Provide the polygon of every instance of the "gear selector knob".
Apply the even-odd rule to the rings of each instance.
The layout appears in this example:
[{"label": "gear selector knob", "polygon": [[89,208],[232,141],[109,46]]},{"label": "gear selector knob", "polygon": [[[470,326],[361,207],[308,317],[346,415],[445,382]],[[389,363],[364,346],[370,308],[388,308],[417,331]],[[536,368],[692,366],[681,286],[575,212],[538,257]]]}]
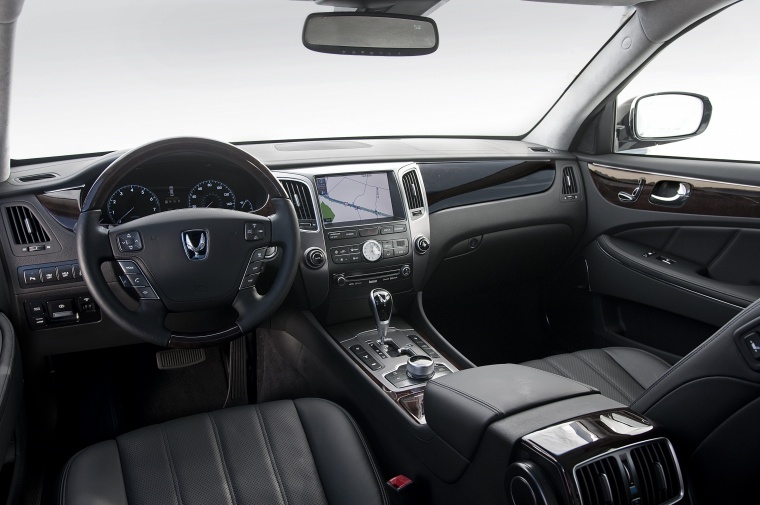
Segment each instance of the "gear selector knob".
[{"label": "gear selector knob", "polygon": [[379,338],[378,340],[381,345],[386,345],[386,339],[392,312],[393,304],[392,296],[387,290],[378,288],[372,290],[370,294],[369,304],[375,318]]}]

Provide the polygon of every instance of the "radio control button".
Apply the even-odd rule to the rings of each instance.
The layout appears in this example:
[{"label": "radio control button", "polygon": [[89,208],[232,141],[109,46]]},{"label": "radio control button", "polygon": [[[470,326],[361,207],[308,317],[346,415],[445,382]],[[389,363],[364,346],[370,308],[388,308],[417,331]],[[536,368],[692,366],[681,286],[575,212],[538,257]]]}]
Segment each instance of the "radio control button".
[{"label": "radio control button", "polygon": [[362,255],[360,254],[350,254],[350,262],[353,263],[358,263],[362,262]]},{"label": "radio control button", "polygon": [[359,230],[359,232],[360,236],[364,237],[369,236],[374,236],[378,235],[378,227],[375,227],[371,228],[363,229]]},{"label": "radio control button", "polygon": [[358,234],[356,230],[350,230],[342,232],[342,234],[343,238],[348,239],[353,238],[357,238]]},{"label": "radio control button", "polygon": [[339,264],[343,264],[350,263],[350,256],[346,254],[341,254],[343,255],[334,255],[333,258],[334,263]]},{"label": "radio control button", "polygon": [[380,234],[386,235],[384,234],[390,234],[394,233],[394,229],[393,226],[389,225],[385,225],[387,226],[380,226]]},{"label": "radio control button", "polygon": [[393,227],[394,233],[397,233],[406,232],[406,225],[394,225]]},{"label": "radio control button", "polygon": [[331,240],[337,240],[343,238],[343,233],[339,232],[329,232],[328,235],[328,239]]},{"label": "radio control button", "polygon": [[352,245],[350,246],[349,247],[349,253],[360,253],[361,251],[361,246],[359,245]]}]

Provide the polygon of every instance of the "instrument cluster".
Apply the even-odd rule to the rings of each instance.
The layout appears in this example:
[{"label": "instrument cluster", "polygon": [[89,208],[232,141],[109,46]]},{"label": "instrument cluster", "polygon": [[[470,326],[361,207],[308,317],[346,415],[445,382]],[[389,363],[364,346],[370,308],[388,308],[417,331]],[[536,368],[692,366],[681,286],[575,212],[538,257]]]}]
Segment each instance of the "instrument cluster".
[{"label": "instrument cluster", "polygon": [[210,160],[193,157],[174,157],[151,163],[136,170],[130,180],[125,180],[109,197],[103,212],[103,223],[117,225],[132,221],[153,214],[165,211],[187,208],[221,208],[245,212],[251,212],[261,207],[266,201],[266,193],[239,169]]}]

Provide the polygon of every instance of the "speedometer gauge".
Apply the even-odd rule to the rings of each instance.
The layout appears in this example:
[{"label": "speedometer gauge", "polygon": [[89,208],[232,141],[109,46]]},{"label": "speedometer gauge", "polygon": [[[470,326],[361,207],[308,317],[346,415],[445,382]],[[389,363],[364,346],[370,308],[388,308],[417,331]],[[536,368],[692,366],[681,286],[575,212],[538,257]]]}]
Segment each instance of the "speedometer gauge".
[{"label": "speedometer gauge", "polygon": [[193,208],[223,208],[232,210],[236,210],[236,196],[228,186],[218,181],[210,180],[201,182],[191,189],[188,198],[188,207]]},{"label": "speedometer gauge", "polygon": [[160,212],[160,205],[159,200],[155,194],[147,188],[139,185],[128,185],[118,189],[108,198],[107,211],[111,223],[118,225],[130,221],[149,215]]}]

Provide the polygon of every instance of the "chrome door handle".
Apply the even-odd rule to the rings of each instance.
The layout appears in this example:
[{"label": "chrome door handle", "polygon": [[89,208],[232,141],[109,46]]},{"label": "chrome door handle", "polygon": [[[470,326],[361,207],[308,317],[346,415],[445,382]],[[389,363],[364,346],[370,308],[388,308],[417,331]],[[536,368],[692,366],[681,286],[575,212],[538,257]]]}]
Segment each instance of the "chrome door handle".
[{"label": "chrome door handle", "polygon": [[[676,183],[672,181],[660,181],[655,187],[650,195],[650,202],[654,204],[666,205],[670,205],[670,206],[683,204],[690,195],[690,185],[682,182]],[[677,184],[676,193],[671,196],[661,196],[657,194],[658,190],[665,190],[670,189],[667,187],[672,185]]]}]

